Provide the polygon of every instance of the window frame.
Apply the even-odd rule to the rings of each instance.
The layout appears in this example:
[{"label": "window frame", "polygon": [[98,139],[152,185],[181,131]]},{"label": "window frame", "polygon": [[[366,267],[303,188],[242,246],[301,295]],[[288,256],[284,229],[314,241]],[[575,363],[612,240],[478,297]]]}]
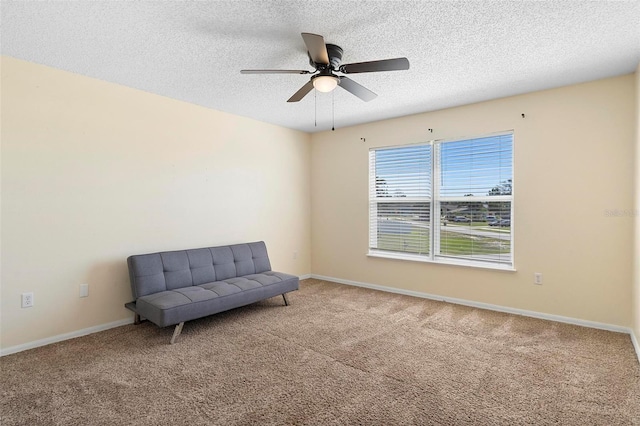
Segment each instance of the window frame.
[{"label": "window frame", "polygon": [[[369,149],[369,192],[368,213],[369,246],[367,256],[440,264],[465,266],[485,269],[515,271],[515,237],[514,212],[515,186],[514,171],[515,133],[512,129],[499,132],[478,136],[447,139],[440,139],[417,143],[398,145],[374,147]],[[466,259],[440,253],[441,217],[441,204],[447,202],[461,202],[470,201],[468,197],[458,196],[444,196],[440,195],[441,155],[441,148],[442,144],[468,141],[476,139],[504,136],[511,135],[511,195],[494,195],[474,196],[473,202],[509,202],[510,218],[510,258],[508,262],[504,262],[476,259]],[[430,146],[430,196],[400,199],[389,197],[376,197],[376,171],[374,159],[376,151],[424,146]],[[377,207],[378,203],[407,203],[420,201],[430,203],[429,238],[429,251],[428,255],[378,249],[373,247],[373,236],[375,235],[377,247],[377,231],[378,221],[372,213],[373,205]]]}]

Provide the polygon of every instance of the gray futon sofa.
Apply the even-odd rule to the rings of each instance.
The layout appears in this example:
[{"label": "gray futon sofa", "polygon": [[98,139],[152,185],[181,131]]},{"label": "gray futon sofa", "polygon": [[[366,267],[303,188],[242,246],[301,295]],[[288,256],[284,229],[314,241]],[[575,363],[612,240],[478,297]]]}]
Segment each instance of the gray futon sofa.
[{"label": "gray futon sofa", "polygon": [[161,327],[176,325],[171,341],[172,345],[181,332],[184,322],[253,303],[282,294],[285,305],[289,304],[286,293],[299,289],[299,278],[292,275],[272,271],[265,243],[260,241],[244,244],[137,255],[131,256],[127,259],[133,296],[135,300],[124,305],[135,313],[135,323],[139,324],[142,317]]}]

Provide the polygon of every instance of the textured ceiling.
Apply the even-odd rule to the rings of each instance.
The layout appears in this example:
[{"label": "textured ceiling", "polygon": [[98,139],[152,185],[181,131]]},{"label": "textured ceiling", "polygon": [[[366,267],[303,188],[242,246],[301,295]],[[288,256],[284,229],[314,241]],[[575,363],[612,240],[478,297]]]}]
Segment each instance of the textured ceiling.
[{"label": "textured ceiling", "polygon": [[[161,95],[311,133],[332,128],[332,102],[336,128],[356,124],[454,106],[633,72],[640,59],[640,2],[570,2],[486,1],[482,2],[416,1],[275,1],[125,2],[121,1],[17,2],[3,0],[0,4],[2,54],[109,81]],[[263,68],[310,69],[300,32],[322,34],[327,42],[344,48],[343,63],[357,62],[405,56],[410,60],[411,70],[349,76],[379,95],[374,101],[364,102],[340,88],[329,94],[312,92],[299,103],[286,103],[287,99],[308,81],[309,75],[240,75],[240,69]]]}]

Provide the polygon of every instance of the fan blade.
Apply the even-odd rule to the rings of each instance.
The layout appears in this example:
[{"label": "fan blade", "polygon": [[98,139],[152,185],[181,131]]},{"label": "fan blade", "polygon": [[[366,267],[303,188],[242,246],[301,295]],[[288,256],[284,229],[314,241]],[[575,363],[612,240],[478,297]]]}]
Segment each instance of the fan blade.
[{"label": "fan blade", "polygon": [[339,67],[339,71],[346,74],[351,73],[379,72],[382,71],[409,70],[409,62],[407,58],[403,57],[402,58],[398,58],[374,61],[362,62],[358,63],[344,64]]},{"label": "fan blade", "polygon": [[241,74],[309,74],[312,72],[305,70],[284,70],[266,69],[263,69],[259,70],[240,70]]},{"label": "fan blade", "polygon": [[313,34],[309,33],[301,33],[302,37],[305,43],[310,56],[313,62],[318,64],[329,65],[329,59],[324,38],[320,35]]},{"label": "fan blade", "polygon": [[358,97],[366,102],[370,101],[376,98],[377,94],[373,92],[356,82],[346,77],[340,77],[340,82],[339,86]]},{"label": "fan blade", "polygon": [[289,102],[297,102],[301,100],[305,96],[314,88],[313,83],[312,81],[309,81],[296,92],[291,98],[286,101]]}]

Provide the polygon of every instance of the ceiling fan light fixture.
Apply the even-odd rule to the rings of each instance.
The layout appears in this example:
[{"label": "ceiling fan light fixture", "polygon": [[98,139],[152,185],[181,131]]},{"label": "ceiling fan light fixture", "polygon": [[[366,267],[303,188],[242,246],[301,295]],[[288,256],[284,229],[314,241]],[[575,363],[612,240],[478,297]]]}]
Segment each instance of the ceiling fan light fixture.
[{"label": "ceiling fan light fixture", "polygon": [[336,88],[339,82],[338,77],[332,76],[318,76],[313,79],[313,85],[316,90],[326,93],[330,92]]}]

